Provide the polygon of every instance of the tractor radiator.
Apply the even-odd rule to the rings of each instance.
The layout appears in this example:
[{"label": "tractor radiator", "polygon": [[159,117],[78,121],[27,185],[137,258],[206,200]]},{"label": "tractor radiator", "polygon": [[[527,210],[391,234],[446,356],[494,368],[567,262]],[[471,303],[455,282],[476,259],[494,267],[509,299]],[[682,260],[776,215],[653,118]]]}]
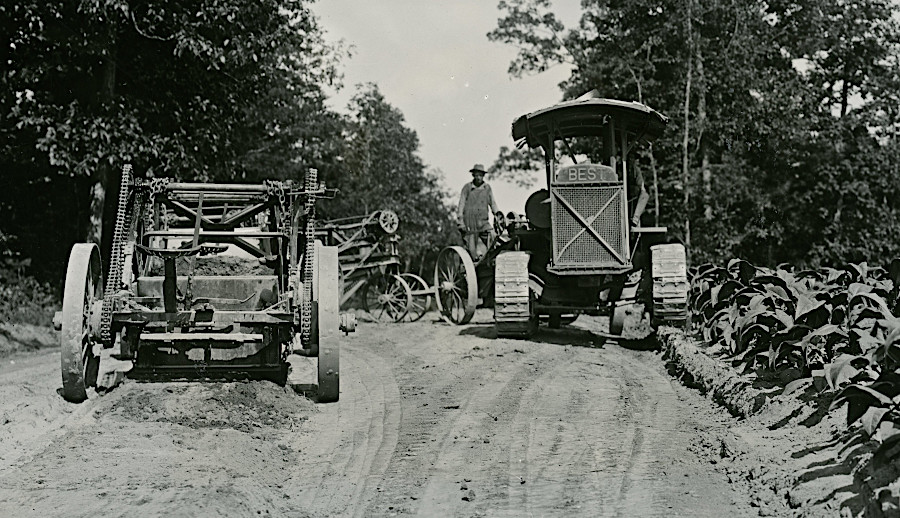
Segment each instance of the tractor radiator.
[{"label": "tractor radiator", "polygon": [[628,243],[625,224],[627,210],[621,185],[569,185],[552,185],[551,207],[552,211],[553,259],[552,272],[560,274],[579,274],[606,273],[623,270],[630,266]]}]

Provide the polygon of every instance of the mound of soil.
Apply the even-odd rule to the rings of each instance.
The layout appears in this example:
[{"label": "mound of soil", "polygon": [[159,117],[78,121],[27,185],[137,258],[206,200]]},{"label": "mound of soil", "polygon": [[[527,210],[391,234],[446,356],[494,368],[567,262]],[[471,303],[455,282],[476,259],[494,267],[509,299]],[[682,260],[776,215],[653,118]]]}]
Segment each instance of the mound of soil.
[{"label": "mound of soil", "polygon": [[187,384],[170,383],[140,384],[136,390],[125,391],[109,410],[110,417],[136,422],[164,422],[181,425],[194,429],[208,428],[231,429],[247,432],[264,427],[275,427],[281,429],[292,429],[306,418],[316,407],[311,401],[297,394],[291,389],[263,381]]},{"label": "mound of soil", "polygon": [[[257,259],[224,255],[208,257],[194,257],[194,275],[209,276],[267,275],[272,275],[273,271],[271,268],[261,265]],[[190,263],[193,258],[187,257],[176,258],[176,270],[179,275],[187,275],[190,271]],[[164,272],[162,261],[157,259],[153,263],[149,273],[153,276],[162,276]]]}]

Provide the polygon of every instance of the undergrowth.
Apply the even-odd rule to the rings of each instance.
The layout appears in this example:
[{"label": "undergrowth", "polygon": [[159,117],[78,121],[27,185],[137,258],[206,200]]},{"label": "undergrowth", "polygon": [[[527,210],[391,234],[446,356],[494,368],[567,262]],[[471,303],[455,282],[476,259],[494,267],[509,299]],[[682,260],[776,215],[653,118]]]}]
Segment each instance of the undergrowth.
[{"label": "undergrowth", "polygon": [[12,267],[0,261],[0,323],[30,324],[41,326],[52,326],[53,313],[59,309],[61,295],[59,291],[48,283],[42,283],[29,276],[20,268]]}]

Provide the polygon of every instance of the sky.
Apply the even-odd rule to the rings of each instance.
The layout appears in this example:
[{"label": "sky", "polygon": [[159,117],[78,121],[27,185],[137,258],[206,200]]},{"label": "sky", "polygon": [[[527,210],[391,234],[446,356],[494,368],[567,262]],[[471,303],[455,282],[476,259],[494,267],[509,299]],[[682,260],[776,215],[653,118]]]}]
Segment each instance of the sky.
[{"label": "sky", "polygon": [[[510,134],[512,121],[519,116],[561,102],[561,93],[558,84],[569,76],[569,68],[561,65],[540,74],[513,79],[506,70],[517,52],[512,46],[488,41],[486,34],[494,28],[501,13],[497,9],[497,0],[318,0],[312,5],[330,41],[343,40],[352,47],[352,57],[343,61],[344,89],[332,96],[331,107],[342,111],[355,91],[354,84],[375,82],[388,102],[403,113],[408,127],[416,131],[420,141],[420,155],[427,165],[442,171],[445,185],[455,201],[463,185],[472,179],[469,170],[476,162],[489,167],[498,155],[499,147],[514,145]],[[510,183],[489,179],[501,210],[523,213],[525,200],[533,189],[522,189]],[[567,27],[576,24],[580,13],[579,0],[553,0],[554,11]]]}]

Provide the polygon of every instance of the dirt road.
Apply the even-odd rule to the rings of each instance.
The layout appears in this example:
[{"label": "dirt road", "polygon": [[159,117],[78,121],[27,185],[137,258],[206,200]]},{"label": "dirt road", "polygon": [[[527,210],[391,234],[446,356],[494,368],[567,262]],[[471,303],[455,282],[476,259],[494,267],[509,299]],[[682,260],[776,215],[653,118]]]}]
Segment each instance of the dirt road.
[{"label": "dirt road", "polygon": [[[603,336],[604,321],[584,318],[561,330],[542,329],[532,342],[495,339],[489,311],[480,310],[471,326],[456,327],[437,322],[432,314],[414,324],[364,324],[342,344],[342,400],[332,405],[315,405],[292,390],[267,383],[137,383],[128,381],[107,394],[78,405],[66,404],[55,392],[60,384],[56,352],[16,357],[0,366],[0,516],[395,516],[756,516],[709,460],[696,452],[701,441],[726,429],[730,421],[701,396],[670,379],[657,353],[630,349]],[[313,364],[306,358],[295,358],[294,383],[311,382]]]}]

